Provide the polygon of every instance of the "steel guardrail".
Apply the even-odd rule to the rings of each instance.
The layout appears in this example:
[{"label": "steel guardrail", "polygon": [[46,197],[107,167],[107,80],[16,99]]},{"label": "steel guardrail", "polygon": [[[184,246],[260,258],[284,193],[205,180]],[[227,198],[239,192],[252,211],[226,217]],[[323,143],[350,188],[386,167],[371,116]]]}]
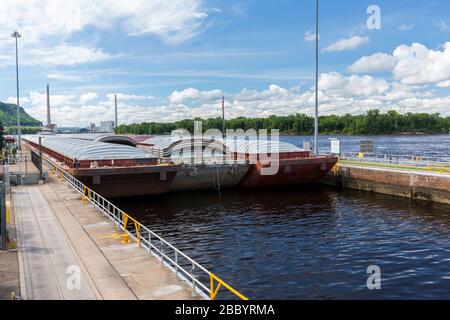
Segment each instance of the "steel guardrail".
[{"label": "steel guardrail", "polygon": [[[102,196],[86,186],[80,181],[68,173],[59,165],[45,155],[42,155],[43,162],[61,179],[66,182],[82,195],[82,203],[90,202],[123,232],[123,239],[122,243],[131,243],[131,239],[135,241],[142,247],[147,250],[149,254],[160,260],[162,264],[169,268],[180,279],[189,284],[192,287],[194,295],[196,293],[206,299],[215,300],[221,287],[224,287],[236,297],[243,300],[248,300],[248,298],[229,285],[224,281],[178,249],[163,238],[136,220]],[[135,229],[129,230],[130,223]],[[199,276],[198,272],[202,272]]]},{"label": "steel guardrail", "polygon": [[340,157],[340,161],[347,162],[365,164],[379,164],[393,168],[408,169],[417,169],[423,171],[427,171],[443,173],[450,173],[450,161],[445,159],[448,157],[432,157],[424,156],[406,155],[384,154],[375,154],[353,153],[343,153]]}]

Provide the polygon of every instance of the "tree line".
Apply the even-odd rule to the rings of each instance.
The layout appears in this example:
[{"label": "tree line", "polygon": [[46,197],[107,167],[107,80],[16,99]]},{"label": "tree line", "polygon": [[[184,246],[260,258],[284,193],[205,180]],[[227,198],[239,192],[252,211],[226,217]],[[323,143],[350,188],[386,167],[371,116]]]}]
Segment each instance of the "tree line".
[{"label": "tree line", "polygon": [[[391,134],[448,134],[450,130],[450,117],[444,117],[439,114],[415,113],[401,114],[393,110],[383,113],[375,109],[361,115],[328,115],[319,117],[319,125],[321,134],[366,135]],[[314,117],[303,114],[297,114],[288,116],[271,116],[267,118],[250,118],[242,117],[226,120],[226,129],[241,129],[245,130],[252,129],[279,129],[282,134],[309,135],[314,133]],[[122,125],[115,129],[117,134],[140,134],[161,135],[168,134],[177,129],[185,129],[192,133],[195,120],[202,121],[203,129],[222,129],[222,118],[216,118],[204,119],[198,118],[165,123],[151,122],[146,122],[138,124]]]}]

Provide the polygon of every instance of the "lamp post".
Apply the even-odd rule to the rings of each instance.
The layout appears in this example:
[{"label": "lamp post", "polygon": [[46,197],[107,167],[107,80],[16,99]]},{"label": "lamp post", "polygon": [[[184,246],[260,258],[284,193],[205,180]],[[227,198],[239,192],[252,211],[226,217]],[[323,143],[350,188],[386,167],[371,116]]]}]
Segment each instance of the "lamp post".
[{"label": "lamp post", "polygon": [[319,84],[319,56],[319,0],[316,0],[316,58],[315,93],[315,110],[314,133],[314,154],[317,156],[319,153],[318,143],[319,127],[319,120],[318,122],[319,114],[319,98],[318,94]]},{"label": "lamp post", "polygon": [[16,78],[17,98],[17,126],[18,146],[19,150],[21,150],[21,139],[20,118],[20,114],[19,87],[19,83],[18,62],[18,38],[21,38],[21,34],[17,31],[15,31],[10,35],[15,38],[16,58]]}]

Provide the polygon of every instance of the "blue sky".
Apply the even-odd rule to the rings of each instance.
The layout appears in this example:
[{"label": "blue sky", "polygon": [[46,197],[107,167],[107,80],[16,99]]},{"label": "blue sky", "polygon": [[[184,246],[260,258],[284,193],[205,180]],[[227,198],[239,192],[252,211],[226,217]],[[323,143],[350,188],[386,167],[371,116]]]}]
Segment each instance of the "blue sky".
[{"label": "blue sky", "polygon": [[[222,94],[226,96],[228,116],[266,116],[273,114],[311,113],[313,105],[314,41],[308,41],[308,35],[314,35],[314,1],[282,0],[170,0],[138,0],[132,5],[116,0],[98,0],[93,4],[86,0],[69,0],[64,2],[52,0],[3,0],[0,4],[0,27],[4,34],[0,35],[0,100],[13,102],[15,95],[15,78],[13,40],[9,35],[16,28],[23,34],[20,43],[22,105],[35,117],[45,120],[45,84],[51,85],[53,117],[58,124],[84,126],[91,122],[113,119],[112,94],[119,94],[121,122],[168,121],[198,116],[207,117],[220,115],[219,101]],[[426,1],[331,1],[321,0],[321,114],[362,113],[374,107],[384,110],[395,109],[401,112],[438,112],[450,115],[450,44],[446,47],[450,39],[450,2],[442,0]],[[381,30],[369,30],[366,25],[368,5],[377,5],[381,10]]]}]

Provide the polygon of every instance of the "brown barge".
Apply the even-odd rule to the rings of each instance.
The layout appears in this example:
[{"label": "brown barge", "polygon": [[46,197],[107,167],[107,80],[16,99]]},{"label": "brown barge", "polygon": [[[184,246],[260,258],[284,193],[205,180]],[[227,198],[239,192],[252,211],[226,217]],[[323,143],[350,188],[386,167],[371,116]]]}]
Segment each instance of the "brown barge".
[{"label": "brown barge", "polygon": [[87,141],[74,138],[42,137],[42,145],[39,147],[38,136],[25,136],[23,139],[31,150],[35,163],[40,149],[50,162],[54,162],[87,186],[107,198],[152,195],[167,193],[177,173],[177,166],[173,165],[159,164],[157,159],[140,150],[120,143]]},{"label": "brown barge", "polygon": [[[39,136],[23,136],[24,140],[34,155],[35,161],[40,150],[52,162],[58,165],[86,185],[102,195],[109,198],[120,197],[154,195],[182,191],[239,187],[248,189],[255,188],[270,188],[316,182],[326,175],[337,162],[337,157],[314,157],[309,152],[290,144],[281,142],[238,140],[227,139],[223,141],[200,138],[200,152],[208,151],[201,164],[190,162],[196,151],[192,144],[194,142],[199,143],[198,139],[178,140],[168,137],[156,137],[135,143],[130,137],[110,135],[106,137],[100,136],[95,138],[88,136],[57,136],[41,137],[41,145],[39,145]],[[266,174],[269,167],[275,167],[276,171]],[[219,162],[227,159],[223,164]]]}]

